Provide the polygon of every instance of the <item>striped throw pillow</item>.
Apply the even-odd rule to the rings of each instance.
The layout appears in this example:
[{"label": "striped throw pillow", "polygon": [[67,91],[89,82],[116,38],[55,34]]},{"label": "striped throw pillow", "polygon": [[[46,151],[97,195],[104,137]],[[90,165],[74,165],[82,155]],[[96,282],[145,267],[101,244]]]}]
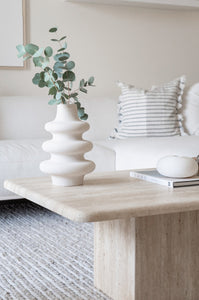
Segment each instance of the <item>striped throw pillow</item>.
[{"label": "striped throw pillow", "polygon": [[142,136],[143,137],[163,137],[179,135],[183,135],[184,133],[182,122],[182,116],[178,113],[182,105],[182,97],[185,84],[185,78],[183,75],[182,77],[157,87],[153,87],[150,90],[138,89],[130,85],[127,85],[120,82],[118,84],[121,89],[121,96],[119,97],[118,110],[118,127],[115,128],[111,138],[125,139],[129,138]]}]

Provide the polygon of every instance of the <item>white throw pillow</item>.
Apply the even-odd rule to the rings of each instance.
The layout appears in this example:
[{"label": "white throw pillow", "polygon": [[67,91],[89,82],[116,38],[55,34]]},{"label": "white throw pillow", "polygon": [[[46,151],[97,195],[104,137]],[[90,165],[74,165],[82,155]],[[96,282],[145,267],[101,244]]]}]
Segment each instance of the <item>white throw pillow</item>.
[{"label": "white throw pillow", "polygon": [[189,134],[194,135],[199,135],[199,83],[196,83],[188,89],[185,95],[184,100],[183,107],[183,111],[184,121],[185,127]]},{"label": "white throw pillow", "polygon": [[149,90],[139,89],[131,85],[127,85],[123,83],[119,82],[118,85],[121,89],[121,96],[119,97],[118,110],[118,127],[116,128],[110,138],[116,138],[123,139],[141,136],[152,137],[163,137],[180,135],[184,134],[184,131],[182,123],[182,117],[179,111],[182,105],[182,99],[185,83],[185,77],[183,76],[166,84],[164,84],[158,87],[153,87]]}]

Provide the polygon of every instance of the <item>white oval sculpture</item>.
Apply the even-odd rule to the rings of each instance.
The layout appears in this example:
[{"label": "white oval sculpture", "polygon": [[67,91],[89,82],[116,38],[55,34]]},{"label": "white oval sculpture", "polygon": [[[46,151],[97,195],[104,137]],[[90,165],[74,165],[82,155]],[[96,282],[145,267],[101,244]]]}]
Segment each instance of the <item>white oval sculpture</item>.
[{"label": "white oval sculpture", "polygon": [[193,158],[176,156],[167,156],[160,159],[157,164],[157,170],[160,174],[165,176],[167,177],[182,178],[191,177],[197,174],[198,172],[198,163]]},{"label": "white oval sculpture", "polygon": [[45,152],[49,152],[51,155],[50,159],[45,161],[41,162],[40,166],[40,170],[45,173],[51,175],[53,185],[67,186],[82,185],[83,183],[84,176],[88,173],[92,172],[95,168],[95,164],[91,161],[85,159],[84,154],[92,149],[92,143],[82,139],[82,134],[89,129],[89,123],[79,120],[77,112],[77,108],[75,104],[59,104],[57,107],[57,112],[55,120],[46,124],[44,128],[53,135],[52,139],[43,143],[42,147]]}]

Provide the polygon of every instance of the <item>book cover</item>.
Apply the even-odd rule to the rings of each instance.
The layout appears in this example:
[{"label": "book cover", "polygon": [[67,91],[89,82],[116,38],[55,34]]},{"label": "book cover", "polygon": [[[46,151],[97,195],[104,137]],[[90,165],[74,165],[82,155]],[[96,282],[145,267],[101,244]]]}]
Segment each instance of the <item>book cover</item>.
[{"label": "book cover", "polygon": [[162,175],[158,173],[159,172],[155,169],[146,169],[144,170],[134,170],[130,171],[130,176],[135,178],[163,185],[174,188],[175,187],[191,186],[195,185],[199,185],[199,177],[198,175],[188,178],[170,178]]}]

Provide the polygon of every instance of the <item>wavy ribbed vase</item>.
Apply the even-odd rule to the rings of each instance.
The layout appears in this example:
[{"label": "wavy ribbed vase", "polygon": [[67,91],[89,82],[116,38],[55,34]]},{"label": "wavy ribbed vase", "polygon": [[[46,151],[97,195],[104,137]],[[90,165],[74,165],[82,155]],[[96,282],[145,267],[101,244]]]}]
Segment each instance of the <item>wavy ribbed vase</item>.
[{"label": "wavy ribbed vase", "polygon": [[51,155],[50,159],[40,163],[40,170],[44,173],[51,175],[53,185],[66,186],[74,186],[83,184],[84,176],[94,170],[95,164],[91,161],[85,159],[84,154],[92,149],[92,143],[82,139],[82,134],[89,129],[89,123],[79,120],[76,105],[74,104],[59,104],[57,107],[57,112],[55,120],[46,124],[45,129],[52,134],[53,138],[50,140],[43,143],[42,147],[45,152],[49,152]]}]

